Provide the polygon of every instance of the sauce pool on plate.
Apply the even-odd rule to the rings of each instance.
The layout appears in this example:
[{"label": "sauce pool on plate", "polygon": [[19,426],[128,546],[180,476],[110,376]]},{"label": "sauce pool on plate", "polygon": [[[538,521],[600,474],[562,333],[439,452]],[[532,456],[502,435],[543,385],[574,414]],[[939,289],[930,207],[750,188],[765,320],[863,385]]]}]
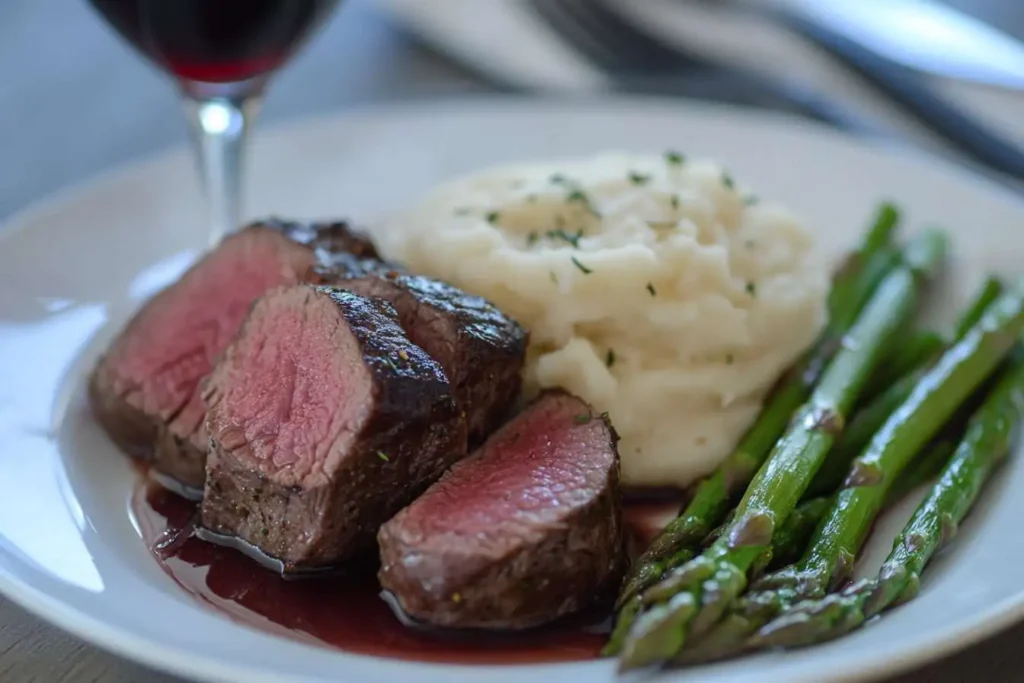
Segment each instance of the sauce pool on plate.
[{"label": "sauce pool on plate", "polygon": [[[192,534],[197,505],[142,478],[132,497],[132,510],[145,542],[159,565],[174,581],[197,600],[246,625],[307,642],[362,654],[421,661],[490,664],[576,661],[596,658],[611,627],[611,615],[607,605],[574,615],[555,624],[523,632],[456,632],[418,627],[403,620],[385,599],[375,577],[375,567],[366,567],[343,574],[286,580],[237,551],[203,541]],[[636,536],[647,537],[658,523],[678,509],[678,502],[627,506],[627,519]]]}]

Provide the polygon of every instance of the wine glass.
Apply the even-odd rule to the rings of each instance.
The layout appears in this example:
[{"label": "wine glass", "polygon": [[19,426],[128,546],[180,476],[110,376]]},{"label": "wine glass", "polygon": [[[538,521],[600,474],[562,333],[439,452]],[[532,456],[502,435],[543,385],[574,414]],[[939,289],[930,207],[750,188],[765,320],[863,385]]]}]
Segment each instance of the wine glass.
[{"label": "wine glass", "polygon": [[270,75],[291,57],[311,31],[328,16],[339,0],[89,0],[114,28],[144,55],[174,78],[181,92],[197,152],[209,213],[211,246],[239,226],[241,220],[244,155],[247,137]]}]

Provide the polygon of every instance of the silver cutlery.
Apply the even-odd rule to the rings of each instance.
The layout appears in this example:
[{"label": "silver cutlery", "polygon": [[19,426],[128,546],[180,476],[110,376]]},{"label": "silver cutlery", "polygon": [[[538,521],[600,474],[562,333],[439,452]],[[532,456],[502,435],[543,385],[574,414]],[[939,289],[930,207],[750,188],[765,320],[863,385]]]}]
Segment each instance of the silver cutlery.
[{"label": "silver cutlery", "polygon": [[[786,0],[783,4],[790,12],[806,17],[862,44],[888,59],[910,68],[940,76],[1024,91],[1024,42],[988,24],[934,0]],[[1017,5],[1010,0],[1006,4],[1007,12]]]},{"label": "silver cutlery", "polygon": [[628,91],[699,98],[795,113],[848,130],[883,136],[883,131],[797,83],[766,78],[762,75],[734,67],[717,64],[699,55],[670,46],[643,32],[603,3],[595,0],[527,0],[527,4],[552,31],[597,67],[613,78],[617,88]]},{"label": "silver cutlery", "polygon": [[[739,67],[721,65],[641,30],[601,0],[528,0],[527,5],[562,39],[614,79],[619,89],[703,98],[797,113],[862,134],[885,136],[889,134],[874,123],[861,118],[799,84],[746,71]],[[1024,155],[1012,142],[981,124],[935,91],[919,73],[892,60],[807,13],[784,9],[788,3],[774,3],[779,9],[769,13],[827,51],[975,163],[1013,178],[1024,179]]]}]

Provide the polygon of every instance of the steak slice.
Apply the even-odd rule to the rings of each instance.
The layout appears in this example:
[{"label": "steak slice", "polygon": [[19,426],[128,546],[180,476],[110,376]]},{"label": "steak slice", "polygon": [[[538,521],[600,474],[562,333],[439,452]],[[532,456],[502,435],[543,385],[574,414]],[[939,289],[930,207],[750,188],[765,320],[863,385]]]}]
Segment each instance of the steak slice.
[{"label": "steak slice", "polygon": [[211,443],[201,518],[205,539],[240,538],[246,545],[233,544],[289,573],[330,567],[371,546],[379,526],[433,482],[461,446],[453,441],[458,413],[449,382],[440,366],[404,335],[391,304],[339,289],[301,285],[273,290],[259,300],[205,384],[204,397]]},{"label": "steak slice", "polygon": [[603,591],[615,585],[625,565],[624,532],[620,497],[617,437],[604,417],[596,415],[586,403],[564,392],[549,390],[490,438],[482,448],[453,467],[444,477],[382,527],[378,535],[381,559],[380,581],[410,618],[437,626],[488,629],[516,629],[537,626],[584,607]]},{"label": "steak slice", "polygon": [[232,338],[255,299],[275,286],[317,279],[316,271],[335,264],[333,255],[346,248],[361,258],[377,257],[369,238],[350,230],[345,223],[307,225],[271,220],[251,225],[225,238],[217,248],[197,262],[176,282],[159,293],[137,312],[101,359],[90,377],[89,393],[95,417],[121,450],[134,457],[152,459],[154,472],[180,492],[198,498],[205,479],[205,456],[208,446],[198,383],[211,372],[214,362]]},{"label": "steak slice", "polygon": [[338,281],[337,285],[365,296],[384,298],[396,308],[401,323],[410,339],[440,363],[452,383],[456,399],[465,416],[467,452],[482,443],[509,415],[521,389],[521,373],[525,358],[527,335],[523,328],[483,298],[471,295],[443,282],[427,277],[379,269],[371,274],[363,273]]}]

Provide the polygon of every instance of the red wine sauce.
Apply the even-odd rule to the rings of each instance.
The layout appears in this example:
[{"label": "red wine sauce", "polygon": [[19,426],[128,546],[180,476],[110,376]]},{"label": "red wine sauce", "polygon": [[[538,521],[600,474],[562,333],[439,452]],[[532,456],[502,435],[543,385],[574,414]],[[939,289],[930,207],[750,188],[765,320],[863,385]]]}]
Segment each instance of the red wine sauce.
[{"label": "red wine sauce", "polygon": [[[596,657],[610,629],[611,616],[608,604],[568,618],[549,626],[529,631],[486,634],[427,629],[403,623],[383,597],[373,567],[355,569],[346,574],[286,580],[235,550],[208,543],[191,535],[196,516],[196,505],[142,478],[132,498],[132,508],[147,547],[165,572],[193,597],[240,622],[278,634],[351,652],[411,660],[466,663],[526,663],[586,660]],[[649,537],[666,515],[671,516],[678,508],[678,503],[628,505],[627,515],[639,543]]]}]

